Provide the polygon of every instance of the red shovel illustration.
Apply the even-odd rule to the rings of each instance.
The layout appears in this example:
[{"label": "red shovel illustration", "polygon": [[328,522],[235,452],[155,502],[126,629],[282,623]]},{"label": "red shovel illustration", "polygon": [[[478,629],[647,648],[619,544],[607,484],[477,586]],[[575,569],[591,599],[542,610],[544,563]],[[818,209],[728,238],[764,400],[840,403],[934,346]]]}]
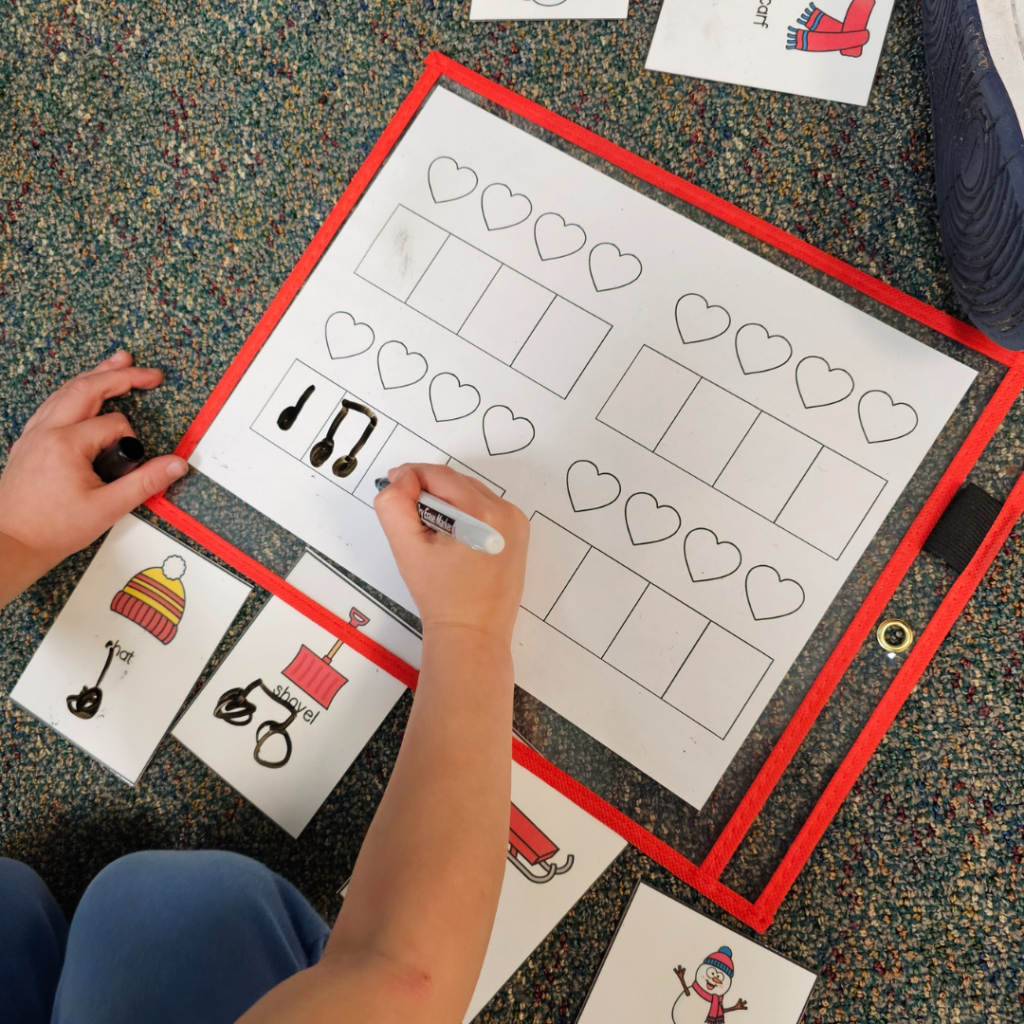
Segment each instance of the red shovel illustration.
[{"label": "red shovel illustration", "polygon": [[[303,644],[293,660],[282,672],[287,679],[298,686],[325,709],[329,707],[335,695],[348,680],[330,664],[345,642],[338,640],[327,654],[321,657]],[[354,607],[350,609],[349,624],[357,628],[365,625],[371,620],[365,615]]]},{"label": "red shovel illustration", "polygon": [[569,871],[574,864],[574,856],[570,853],[560,867],[551,861],[560,849],[512,802],[510,817],[508,861],[530,881],[541,884]]}]

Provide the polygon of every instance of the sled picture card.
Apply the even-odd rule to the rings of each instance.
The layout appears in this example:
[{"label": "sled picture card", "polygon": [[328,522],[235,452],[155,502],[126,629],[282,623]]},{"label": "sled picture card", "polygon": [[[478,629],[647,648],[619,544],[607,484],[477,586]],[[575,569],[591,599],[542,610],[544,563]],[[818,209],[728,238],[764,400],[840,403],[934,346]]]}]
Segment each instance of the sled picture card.
[{"label": "sled picture card", "polygon": [[239,611],[251,588],[229,573],[138,517],[129,514],[114,525],[11,693],[11,699],[130,783],[135,784],[203,669]]},{"label": "sled picture card", "polygon": [[406,460],[445,463],[468,472],[523,509],[532,521],[527,576],[514,645],[517,684],[699,810],[970,385],[976,371],[834,297],[441,87],[432,92],[253,359],[189,459],[199,470],[400,604],[413,607],[374,512],[375,479]]},{"label": "sled picture card", "polygon": [[470,11],[470,21],[503,20],[565,20],[588,19],[626,19],[629,0],[472,0]]},{"label": "sled picture card", "polygon": [[[294,838],[300,834],[407,688],[277,597],[271,597],[173,730],[173,735]],[[419,666],[421,638],[383,607],[308,551],[288,575],[288,581],[409,663]]]},{"label": "sled picture card", "polygon": [[481,973],[465,1019],[469,1022],[497,992],[626,846],[627,842],[517,763],[512,763],[512,801],[506,870],[496,917]]},{"label": "sled picture card", "polygon": [[706,1021],[752,1024],[798,1024],[818,976],[641,882],[636,888],[576,1024],[701,1024]]},{"label": "sled picture card", "polygon": [[820,5],[812,0],[750,0],[742,3],[708,4],[693,0],[664,0],[646,63],[648,69],[854,104],[867,105],[894,0],[820,0]]}]

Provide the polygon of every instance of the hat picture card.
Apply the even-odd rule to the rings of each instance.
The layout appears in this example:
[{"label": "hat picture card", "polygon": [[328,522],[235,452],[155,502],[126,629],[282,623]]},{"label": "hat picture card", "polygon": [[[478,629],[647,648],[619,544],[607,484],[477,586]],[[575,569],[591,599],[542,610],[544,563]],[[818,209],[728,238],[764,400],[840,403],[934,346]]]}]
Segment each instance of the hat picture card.
[{"label": "hat picture card", "polygon": [[642,882],[635,889],[576,1024],[697,1024],[740,1020],[745,1024],[798,1024],[818,976],[769,949],[729,929]]},{"label": "hat picture card", "polygon": [[175,715],[251,591],[250,586],[140,518],[128,514],[113,527],[10,694],[12,701],[38,718],[133,785],[138,780]]},{"label": "hat picture card", "polygon": [[707,4],[692,0],[665,0],[645,65],[649,69],[859,105],[867,105],[894,0],[736,0],[723,4]]},{"label": "hat picture card", "polygon": [[[173,729],[173,735],[289,834],[298,837],[403,694],[405,686],[280,599],[272,596]],[[421,637],[372,598],[308,551],[287,576],[288,581],[414,667],[420,664]]]}]

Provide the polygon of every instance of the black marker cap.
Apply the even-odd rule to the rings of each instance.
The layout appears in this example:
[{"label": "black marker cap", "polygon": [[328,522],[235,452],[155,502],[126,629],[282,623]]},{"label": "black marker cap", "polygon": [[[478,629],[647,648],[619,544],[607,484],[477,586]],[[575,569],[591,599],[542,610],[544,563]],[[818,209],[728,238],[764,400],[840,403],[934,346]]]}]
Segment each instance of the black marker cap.
[{"label": "black marker cap", "polygon": [[146,458],[143,444],[136,438],[131,436],[124,436],[117,442],[102,452],[93,462],[93,471],[106,483],[119,479],[139,466]]}]

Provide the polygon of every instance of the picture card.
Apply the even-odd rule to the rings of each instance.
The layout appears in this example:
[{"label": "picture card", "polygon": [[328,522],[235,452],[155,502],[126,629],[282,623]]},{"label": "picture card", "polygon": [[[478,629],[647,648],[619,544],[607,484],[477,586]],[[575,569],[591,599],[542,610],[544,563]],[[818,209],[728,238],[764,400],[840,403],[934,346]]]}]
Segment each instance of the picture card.
[{"label": "picture card", "polygon": [[495,921],[485,959],[465,1020],[472,1020],[602,874],[627,845],[625,840],[516,762],[512,763],[512,800],[509,841],[504,880]]},{"label": "picture card", "polygon": [[633,894],[576,1024],[621,1024],[624,1020],[640,1024],[696,1024],[740,1020],[745,1024],[798,1024],[818,976],[773,951],[725,927],[641,882]]},{"label": "picture card", "polygon": [[517,685],[699,810],[975,378],[973,370],[438,86],[429,96],[230,395],[189,460],[193,466],[405,608],[413,605],[374,511],[375,479],[406,460],[443,464],[471,473],[524,511],[531,521],[526,583],[513,643]]},{"label": "picture card", "polygon": [[868,102],[894,0],[819,0],[753,0],[728,6],[701,3],[697,0],[664,0],[646,63],[648,69],[865,106]]},{"label": "picture card", "polygon": [[495,20],[548,20],[623,19],[627,17],[629,0],[471,0],[470,21]]},{"label": "picture card", "polygon": [[[297,838],[407,688],[279,598],[271,597],[177,724],[172,734],[289,834]],[[414,667],[420,666],[421,640],[416,632],[308,550],[286,577],[289,582]]]},{"label": "picture card", "polygon": [[12,700],[133,785],[138,780],[173,719],[251,590],[249,585],[136,516],[128,514],[113,527],[10,694]]}]

